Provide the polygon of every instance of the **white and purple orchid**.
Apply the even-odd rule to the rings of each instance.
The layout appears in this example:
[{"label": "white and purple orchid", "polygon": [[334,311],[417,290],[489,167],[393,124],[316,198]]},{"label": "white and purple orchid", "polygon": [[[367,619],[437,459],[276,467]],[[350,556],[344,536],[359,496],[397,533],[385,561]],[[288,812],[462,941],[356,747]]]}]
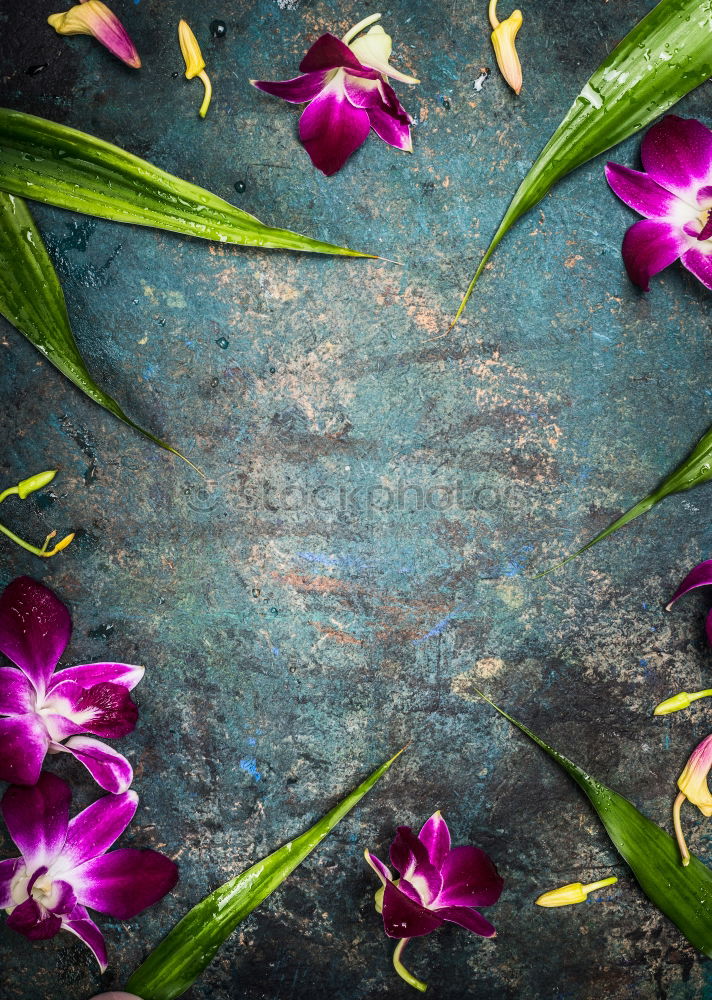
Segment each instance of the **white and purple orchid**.
[{"label": "white and purple orchid", "polygon": [[299,122],[299,135],[314,165],[327,176],[335,174],[344,164],[351,154],[365,142],[371,128],[388,144],[405,151],[412,152],[411,125],[414,121],[401,105],[393,89],[387,81],[388,77],[414,85],[418,80],[395,69],[389,63],[393,41],[380,25],[375,25],[364,35],[355,37],[380,18],[381,14],[374,14],[358,23],[341,39],[329,33],[322,35],[309,50],[300,64],[301,76],[285,81],[250,81],[257,89],[295,104],[308,103]]},{"label": "white and purple orchid", "polygon": [[50,939],[62,930],[75,934],[91,949],[103,972],[107,965],[106,945],[100,929],[88,915],[87,907],[121,920],[128,920],[159,900],[175,886],[178,876],[177,866],[171,859],[153,850],[124,848],[105,854],[130,823],[138,805],[138,796],[132,791],[102,797],[69,821],[70,789],[67,782],[45,771],[33,787],[12,786],[5,792],[0,808],[11,837],[22,856],[0,862],[0,906],[8,911],[8,926],[32,940]]},{"label": "white and purple orchid", "polygon": [[609,185],[618,197],[645,218],[629,227],[623,240],[622,253],[627,272],[632,281],[647,292],[651,277],[679,259],[685,268],[712,290],[712,132],[698,120],[668,115],[647,132],[641,146],[643,173],[615,163],[606,164],[606,175]]},{"label": "white and purple orchid", "polygon": [[113,662],[85,664],[54,671],[70,639],[72,626],[67,608],[47,587],[27,577],[20,577],[10,583],[0,597],[0,650],[18,667],[0,666],[0,780],[30,786],[39,779],[46,753],[70,753],[85,766],[103,789],[118,794],[129,788],[133,775],[131,765],[120,753],[92,736],[119,737],[130,733],[135,727],[138,711],[129,694],[144,674],[144,667]]},{"label": "white and purple orchid", "polygon": [[397,972],[411,985],[422,991],[426,987],[402,966],[401,957],[404,947],[411,938],[429,934],[447,922],[455,923],[482,937],[494,937],[496,930],[475,908],[495,904],[502,893],[503,881],[492,861],[484,851],[472,846],[451,847],[451,836],[446,822],[439,811],[431,816],[416,836],[409,827],[399,826],[390,849],[390,859],[400,878],[394,879],[388,867],[366,849],[365,858],[383,883],[376,895],[376,908],[382,914],[386,935],[400,940],[392,959]]}]

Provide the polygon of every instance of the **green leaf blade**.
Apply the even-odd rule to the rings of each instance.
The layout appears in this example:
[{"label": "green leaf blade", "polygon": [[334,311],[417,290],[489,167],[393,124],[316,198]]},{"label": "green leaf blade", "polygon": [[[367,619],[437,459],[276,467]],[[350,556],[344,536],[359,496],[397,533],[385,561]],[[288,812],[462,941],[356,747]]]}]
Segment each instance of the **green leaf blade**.
[{"label": "green leaf blade", "polygon": [[223,942],[243,919],[284,881],[291,872],[309,855],[337,824],[363,797],[388,770],[400,754],[396,754],[376,770],[306,832],[260,861],[210,894],[189,911],[133,974],[125,988],[146,1000],[173,1000],[183,994],[211,962]]},{"label": "green leaf blade", "polygon": [[454,322],[460,317],[477,282],[496,247],[516,222],[542,199],[555,183],[567,174],[642,129],[712,75],[712,0],[661,0],[625,37],[593,73],[521,183],[460,304]]},{"label": "green leaf blade", "polygon": [[117,402],[92,379],[74,339],[61,286],[38,229],[24,199],[0,192],[0,313],[34,345],[46,359],[96,403],[164,449],[187,461],[177,450],[137,424],[127,416]]},{"label": "green leaf blade", "polygon": [[547,744],[527,727],[506,713],[482,694],[478,692],[497,711],[526,735],[559,764],[587,795],[618,852],[631,869],[642,890],[654,905],[674,923],[692,945],[708,957],[712,957],[712,872],[693,854],[688,867],[682,867],[678,845],[674,838],[644,815],[628,800],[599,781]]},{"label": "green leaf blade", "polygon": [[21,112],[0,107],[0,189],[14,195],[113,221],[153,227],[189,236],[237,245],[357,257],[374,257],[284,230],[266,226],[257,219],[207,190],[184,180],[114,145],[86,133]]}]

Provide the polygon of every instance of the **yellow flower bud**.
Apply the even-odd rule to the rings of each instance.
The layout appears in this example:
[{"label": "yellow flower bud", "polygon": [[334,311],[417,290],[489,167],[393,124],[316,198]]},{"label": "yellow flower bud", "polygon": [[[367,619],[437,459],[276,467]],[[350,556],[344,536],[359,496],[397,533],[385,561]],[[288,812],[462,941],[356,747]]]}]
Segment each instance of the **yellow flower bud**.
[{"label": "yellow flower bud", "polygon": [[670,714],[689,707],[696,700],[712,695],[712,690],[708,689],[690,694],[686,692],[682,692],[669,698],[658,704],[654,710],[654,715],[658,716]]},{"label": "yellow flower bud", "polygon": [[591,891],[617,883],[617,877],[610,877],[584,886],[578,881],[544,893],[535,900],[536,905],[549,908],[572,905],[584,902]]},{"label": "yellow flower bud", "polygon": [[28,495],[43,488],[51,482],[56,475],[56,470],[49,470],[32,476],[20,482],[17,487],[17,494],[21,499],[25,499]]},{"label": "yellow flower bud", "polygon": [[189,80],[199,77],[203,83],[205,90],[204,100],[199,111],[200,117],[205,118],[211,100],[212,92],[211,83],[205,71],[205,62],[197,40],[192,30],[186,21],[181,19],[179,23],[178,34],[180,47],[186,66],[185,76]]},{"label": "yellow flower bud", "polygon": [[516,94],[520,93],[522,86],[522,70],[515,44],[516,36],[523,23],[523,17],[521,12],[518,8],[504,21],[500,22],[496,15],[497,0],[490,0],[489,7],[489,19],[493,29],[491,39],[499,69],[506,81]]}]

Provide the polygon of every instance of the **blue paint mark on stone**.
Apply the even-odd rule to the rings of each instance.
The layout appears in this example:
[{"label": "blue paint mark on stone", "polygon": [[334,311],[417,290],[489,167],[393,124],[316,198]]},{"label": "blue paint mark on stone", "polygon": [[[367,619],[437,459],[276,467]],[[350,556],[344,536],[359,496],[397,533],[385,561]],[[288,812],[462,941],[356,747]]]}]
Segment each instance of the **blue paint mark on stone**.
[{"label": "blue paint mark on stone", "polygon": [[278,656],[279,656],[279,651],[278,647],[273,646],[272,648],[272,652],[275,657]]},{"label": "blue paint mark on stone", "polygon": [[430,631],[420,638],[413,640],[413,645],[419,645],[431,638],[439,636],[446,628],[449,623],[456,615],[458,611],[453,611],[433,627]]},{"label": "blue paint mark on stone", "polygon": [[256,745],[256,741],[257,742],[255,737],[247,737],[247,741],[246,739],[247,744],[252,746]]},{"label": "blue paint mark on stone", "polygon": [[239,767],[244,771],[249,774],[258,782],[261,780],[261,773],[257,770],[256,759],[254,758],[244,758],[239,761]]}]

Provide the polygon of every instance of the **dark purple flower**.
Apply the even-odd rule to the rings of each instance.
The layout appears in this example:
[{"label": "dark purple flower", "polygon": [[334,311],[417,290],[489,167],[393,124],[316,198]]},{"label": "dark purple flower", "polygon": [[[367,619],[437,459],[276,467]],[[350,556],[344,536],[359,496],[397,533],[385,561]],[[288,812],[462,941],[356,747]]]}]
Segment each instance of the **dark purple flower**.
[{"label": "dark purple flower", "polygon": [[606,176],[609,184],[618,197],[645,218],[629,228],[623,240],[622,253],[627,272],[634,283],[647,292],[650,278],[677,260],[708,288],[712,289],[712,132],[698,120],[668,115],[648,131],[641,145],[641,158],[645,173],[610,162],[606,165]]},{"label": "dark purple flower", "polygon": [[[670,610],[677,600],[694,589],[704,586],[712,584],[712,560],[706,560],[697,565],[689,572],[680,585],[669,602],[666,606],[666,610]],[[712,645],[712,609],[708,614],[706,621],[706,631],[708,640]]]},{"label": "dark purple flower", "polygon": [[309,50],[300,64],[302,75],[284,82],[250,81],[256,88],[296,104],[307,103],[299,124],[300,138],[315,166],[328,176],[337,172],[353,152],[363,144],[371,128],[387,143],[401,150],[412,151],[410,127],[413,120],[403,108],[386,78],[390,77],[413,85],[419,81],[394,69],[389,63],[393,40],[378,24],[357,39],[358,33],[382,16],[378,13],[365,19],[350,30],[341,40],[330,33],[322,35]]},{"label": "dark purple flower", "polygon": [[11,837],[21,853],[21,857],[0,862],[0,906],[9,912],[8,926],[34,940],[49,939],[63,929],[75,934],[92,950],[103,972],[107,965],[106,947],[102,933],[89,916],[86,907],[108,914],[118,920],[128,920],[159,900],[177,883],[178,869],[172,860],[155,851],[125,848],[106,854],[107,850],[128,826],[137,808],[138,796],[132,791],[103,797],[69,821],[70,787],[60,778],[45,771],[33,787],[12,786],[5,792],[0,808]]},{"label": "dark purple flower", "polygon": [[0,666],[0,779],[17,784],[32,785],[38,780],[47,753],[67,752],[77,758],[90,772],[101,787],[113,793],[122,793],[130,786],[133,772],[127,759],[104,743],[83,734],[113,738],[129,734],[134,728],[139,711],[128,693],[143,677],[144,667],[119,663],[97,663],[74,666],[55,672],[55,668],[69,641],[71,633],[71,620],[67,609],[49,589],[28,577],[21,577],[11,582],[0,597],[0,649],[18,668]]},{"label": "dark purple flower", "polygon": [[468,846],[452,847],[449,829],[440,812],[435,812],[416,836],[409,827],[399,826],[390,850],[390,859],[400,878],[394,879],[388,867],[367,850],[364,857],[384,884],[377,894],[376,907],[382,913],[386,935],[401,940],[394,953],[394,965],[401,976],[418,989],[424,990],[425,986],[403,968],[399,959],[409,938],[430,934],[446,921],[457,924],[482,937],[494,937],[495,929],[475,908],[494,904],[499,899],[504,883],[488,855],[479,848]]}]

